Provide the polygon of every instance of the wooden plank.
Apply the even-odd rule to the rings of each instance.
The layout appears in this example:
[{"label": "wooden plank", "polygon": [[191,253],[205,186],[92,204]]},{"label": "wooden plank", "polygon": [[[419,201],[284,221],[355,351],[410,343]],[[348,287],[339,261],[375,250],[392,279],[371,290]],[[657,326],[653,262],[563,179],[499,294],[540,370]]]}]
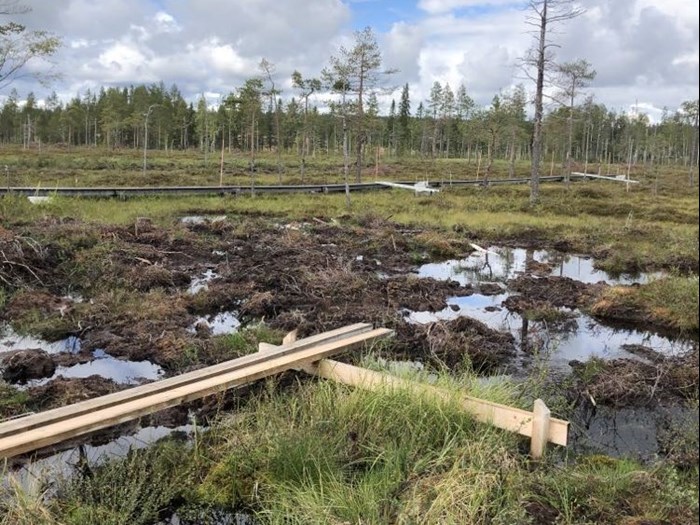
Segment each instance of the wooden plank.
[{"label": "wooden plank", "polygon": [[474,243],[469,243],[471,247],[475,249],[475,250],[485,254],[490,254],[498,256],[500,256],[501,255],[497,253],[486,249]]},{"label": "wooden plank", "polygon": [[274,356],[264,361],[249,365],[241,369],[231,371],[193,383],[154,393],[148,396],[130,400],[126,402],[15,434],[0,439],[0,457],[8,457],[31,451],[98,430],[129,421],[154,412],[251,382],[330,355],[368,344],[393,334],[392,330],[380,328],[343,339],[300,350],[290,354]]},{"label": "wooden plank", "polygon": [[584,178],[588,178],[621,182],[629,184],[629,183],[638,184],[639,182],[638,180],[634,180],[628,179],[623,175],[618,177],[614,177],[578,172],[572,172],[571,175],[577,177]]},{"label": "wooden plank", "polygon": [[377,184],[388,187],[395,188],[411,190],[417,193],[437,193],[441,190],[434,188],[427,187],[427,183],[423,182],[416,183],[415,185],[398,183],[383,181],[377,181]]},{"label": "wooden plank", "polygon": [[222,373],[239,369],[256,363],[263,362],[271,357],[288,354],[318,344],[338,340],[351,335],[367,332],[372,329],[372,325],[365,323],[358,323],[305,338],[285,347],[278,347],[268,348],[266,352],[253,354],[198,370],[166,379],[132,388],[67,406],[29,415],[25,417],[0,424],[0,438],[53,422],[59,421],[92,411],[98,410],[124,402],[154,394],[154,393],[196,382]]},{"label": "wooden plank", "polygon": [[549,409],[541,399],[537,399],[534,403],[531,439],[531,457],[537,460],[541,459],[544,455],[548,438],[551,419],[551,413]]},{"label": "wooden plank", "polygon": [[[410,390],[427,397],[443,401],[449,401],[455,399],[454,394],[434,386],[402,379],[394,376],[349,365],[328,359],[324,359],[318,362],[306,365],[303,369],[321,377],[334,380],[345,384],[371,390],[378,390],[384,388],[398,388]],[[487,401],[464,395],[459,397],[460,405],[478,421],[490,424],[502,429],[518,433],[528,437],[532,437],[533,425],[533,413],[504,405]],[[550,418],[549,428],[546,435],[549,442],[563,446],[567,445],[568,422],[560,419]]]}]

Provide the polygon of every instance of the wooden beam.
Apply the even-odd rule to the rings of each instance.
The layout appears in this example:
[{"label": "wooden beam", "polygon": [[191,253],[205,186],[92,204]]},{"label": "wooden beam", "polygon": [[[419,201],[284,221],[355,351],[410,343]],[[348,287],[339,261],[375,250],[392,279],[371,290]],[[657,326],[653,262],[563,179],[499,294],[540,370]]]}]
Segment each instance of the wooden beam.
[{"label": "wooden beam", "polygon": [[[531,412],[465,395],[457,397],[460,405],[478,421],[529,437],[538,432],[545,436],[544,443],[549,442],[563,446],[567,445],[568,422],[560,419],[549,418],[548,429],[544,427],[540,420],[536,420],[538,427],[534,430],[536,415]],[[348,385],[371,390],[379,390],[387,388],[397,388],[409,390],[429,398],[447,402],[455,399],[455,393],[430,385],[407,380],[386,374],[349,365],[328,359],[320,361],[306,365],[305,370],[321,377],[334,380]]]},{"label": "wooden beam", "polygon": [[374,330],[291,353],[269,356],[266,360],[214,376],[142,397],[135,398],[125,402],[21,432],[0,439],[0,457],[9,457],[31,451],[98,430],[136,419],[142,416],[251,382],[337,353],[369,344],[393,334],[392,330],[380,328]]},{"label": "wooden beam", "polygon": [[35,428],[40,426],[74,417],[91,412],[174,388],[190,384],[224,373],[240,369],[258,363],[263,362],[275,356],[281,356],[322,343],[340,340],[345,337],[367,332],[372,330],[372,325],[365,323],[358,323],[305,338],[287,346],[278,348],[271,345],[263,352],[249,355],[195,371],[81,402],[75,404],[30,415],[0,424],[0,438]]},{"label": "wooden beam", "polygon": [[551,413],[549,409],[541,399],[536,399],[534,404],[531,439],[531,458],[538,460],[544,456],[549,433],[551,421]]},{"label": "wooden beam", "polygon": [[623,175],[616,177],[605,176],[601,175],[584,173],[580,172],[572,172],[571,175],[575,177],[588,178],[621,182],[629,184],[638,184],[639,182],[638,180],[634,180],[628,179]]}]

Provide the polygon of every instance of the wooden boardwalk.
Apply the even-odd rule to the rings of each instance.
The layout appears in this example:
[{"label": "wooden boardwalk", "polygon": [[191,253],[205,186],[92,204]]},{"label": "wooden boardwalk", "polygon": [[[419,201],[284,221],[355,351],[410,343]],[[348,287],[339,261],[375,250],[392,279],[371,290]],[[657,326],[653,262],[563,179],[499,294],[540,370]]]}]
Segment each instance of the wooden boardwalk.
[{"label": "wooden boardwalk", "polygon": [[[173,186],[118,187],[14,187],[0,186],[0,195],[19,195],[39,198],[56,196],[94,198],[130,198],[157,195],[234,195],[308,193],[319,194],[342,193],[346,191],[346,184],[329,183],[329,184],[281,185]],[[457,180],[450,181],[441,180],[419,183],[418,193],[432,193],[448,187],[479,186],[484,184],[483,179]],[[405,181],[380,182],[350,183],[347,189],[352,192],[390,190],[391,186],[416,190],[415,182]],[[488,185],[526,184],[530,182],[530,178],[513,178],[488,180]],[[563,182],[564,176],[541,176],[539,182]],[[571,179],[582,178],[580,174],[573,173]],[[44,202],[41,198],[35,202]]]}]

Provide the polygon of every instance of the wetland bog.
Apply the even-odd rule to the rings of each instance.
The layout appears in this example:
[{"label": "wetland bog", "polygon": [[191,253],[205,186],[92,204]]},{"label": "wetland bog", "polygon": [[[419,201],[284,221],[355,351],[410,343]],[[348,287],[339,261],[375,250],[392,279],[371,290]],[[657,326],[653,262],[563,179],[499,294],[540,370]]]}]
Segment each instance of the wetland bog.
[{"label": "wetland bog", "polygon": [[[642,183],[629,192],[603,181],[544,185],[541,205],[528,207],[526,187],[449,189],[428,198],[395,191],[353,195],[350,209],[339,195],[310,195],[239,197],[156,197],[119,201],[58,198],[38,206],[14,196],[0,198],[1,306],[0,358],[4,370],[19,369],[26,379],[0,383],[0,416],[9,417],[59,406],[255,352],[260,341],[278,344],[285,333],[297,329],[301,337],[360,321],[394,329],[397,337],[363,355],[344,355],[347,362],[364,363],[524,408],[541,396],[558,416],[572,421],[572,445],[566,449],[551,448],[544,463],[530,463],[520,439],[477,424],[457,410],[409,400],[400,394],[365,393],[322,382],[296,372],[213,399],[202,400],[72,444],[89,452],[44,451],[42,461],[62,465],[59,473],[41,478],[52,486],[51,497],[36,496],[23,511],[36,511],[50,523],[92,523],[100,517],[130,516],[133,523],[235,523],[237,519],[276,523],[285,515],[297,523],[407,523],[552,523],[691,523],[697,519],[698,262],[698,193],[681,187],[672,174],[654,185],[639,172]],[[25,458],[5,473],[0,511],[5,513],[34,492],[22,476],[32,458]],[[393,166],[396,180],[413,178],[419,165]]]}]

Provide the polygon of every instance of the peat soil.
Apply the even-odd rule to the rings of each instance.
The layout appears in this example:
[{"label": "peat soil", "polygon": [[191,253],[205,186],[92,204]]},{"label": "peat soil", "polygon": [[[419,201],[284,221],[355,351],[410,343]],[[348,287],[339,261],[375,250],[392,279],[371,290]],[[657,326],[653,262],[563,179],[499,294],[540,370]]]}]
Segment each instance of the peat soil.
[{"label": "peat soil", "polygon": [[[432,261],[467,257],[479,241],[462,234],[402,227],[376,216],[322,220],[314,218],[292,224],[269,216],[203,217],[194,214],[163,228],[144,218],[127,227],[83,223],[75,220],[46,219],[38,223],[17,223],[0,229],[0,282],[6,298],[0,313],[6,336],[0,335],[0,368],[8,381],[15,383],[24,397],[25,403],[0,402],[0,418],[31,410],[44,410],[125,388],[132,384],[187,371],[237,357],[242,350],[222,334],[262,320],[279,334],[296,329],[301,337],[362,321],[394,329],[397,337],[377,350],[383,359],[419,361],[428,367],[458,369],[468,366],[485,376],[521,371],[522,355],[530,351],[510,333],[468,316],[413,323],[407,312],[436,313],[458,309],[451,301],[472,296],[501,298],[506,286],[511,293],[494,307],[538,321],[538,315],[566,327],[569,310],[587,310],[610,284],[553,275],[553,264],[527,259],[523,273],[509,274],[505,283],[482,278],[479,283],[421,276],[418,267]],[[683,355],[665,356],[653,349],[630,349],[630,357],[605,360],[592,367],[586,363],[572,363],[573,379],[565,382],[569,400],[618,408],[663,400],[674,402],[698,395],[698,349],[695,341]],[[89,374],[90,365],[100,358],[133,365],[121,378],[104,373]],[[215,412],[221,408],[205,401],[172,411],[173,426],[185,425],[192,410]],[[636,321],[627,310],[620,315],[631,329],[637,323],[653,330],[642,312]],[[45,348],[16,333],[29,333],[55,345]],[[615,311],[606,311],[606,322],[615,323]],[[555,246],[537,245],[539,250],[556,250]],[[522,238],[522,244],[532,247],[532,240]],[[352,362],[360,356],[344,356]]]}]

